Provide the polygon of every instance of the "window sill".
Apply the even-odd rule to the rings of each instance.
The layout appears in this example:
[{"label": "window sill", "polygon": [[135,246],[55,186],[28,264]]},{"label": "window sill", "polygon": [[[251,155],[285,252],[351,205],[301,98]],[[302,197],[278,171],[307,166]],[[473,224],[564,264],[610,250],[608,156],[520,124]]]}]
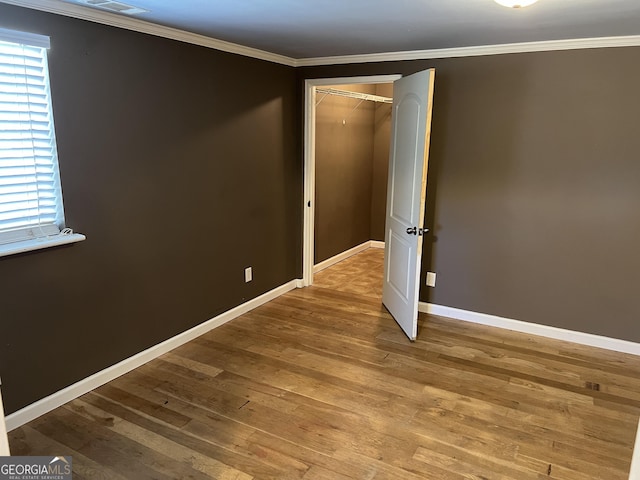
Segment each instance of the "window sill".
[{"label": "window sill", "polygon": [[0,245],[0,257],[32,251],[51,247],[74,243],[82,241],[86,239],[84,235],[76,233],[71,234],[63,234],[37,239],[27,240]]}]

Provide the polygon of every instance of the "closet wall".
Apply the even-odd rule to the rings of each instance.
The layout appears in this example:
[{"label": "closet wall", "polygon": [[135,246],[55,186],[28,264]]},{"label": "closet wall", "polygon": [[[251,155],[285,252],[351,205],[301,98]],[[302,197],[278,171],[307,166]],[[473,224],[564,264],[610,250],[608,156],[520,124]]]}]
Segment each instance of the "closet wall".
[{"label": "closet wall", "polygon": [[[370,240],[384,241],[384,223],[391,105],[366,101],[331,95],[323,96],[319,93],[316,114],[316,184],[315,225],[315,260],[316,264]],[[381,91],[390,91],[386,85],[337,85],[332,88],[382,95]]]}]

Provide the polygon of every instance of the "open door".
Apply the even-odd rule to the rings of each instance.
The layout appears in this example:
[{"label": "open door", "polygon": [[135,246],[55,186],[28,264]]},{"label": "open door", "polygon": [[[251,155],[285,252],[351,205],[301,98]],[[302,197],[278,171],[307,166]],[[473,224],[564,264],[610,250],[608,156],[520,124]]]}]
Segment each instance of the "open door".
[{"label": "open door", "polygon": [[417,333],[419,283],[422,243],[425,204],[427,172],[435,70],[430,69],[403,78],[394,82],[394,93],[386,212],[385,255],[383,289],[383,303],[409,338],[415,340]]}]

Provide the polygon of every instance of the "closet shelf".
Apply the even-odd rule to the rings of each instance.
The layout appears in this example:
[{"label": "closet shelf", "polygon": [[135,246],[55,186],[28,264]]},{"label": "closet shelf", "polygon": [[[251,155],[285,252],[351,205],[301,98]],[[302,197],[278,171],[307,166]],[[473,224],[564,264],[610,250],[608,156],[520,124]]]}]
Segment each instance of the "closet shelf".
[{"label": "closet shelf", "polygon": [[[334,95],[363,100],[384,103],[392,104],[393,100],[392,98],[376,95],[363,93],[324,87],[316,87],[316,93],[320,94],[329,95]],[[324,97],[317,102],[319,104]]]}]

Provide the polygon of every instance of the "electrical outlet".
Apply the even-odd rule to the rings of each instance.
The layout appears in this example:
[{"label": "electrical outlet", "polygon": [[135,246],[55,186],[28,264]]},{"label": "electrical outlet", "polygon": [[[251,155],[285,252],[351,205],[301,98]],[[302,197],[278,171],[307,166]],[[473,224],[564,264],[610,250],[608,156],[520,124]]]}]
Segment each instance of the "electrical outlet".
[{"label": "electrical outlet", "polygon": [[252,280],[252,267],[246,267],[244,273],[245,271],[245,283],[251,282]]},{"label": "electrical outlet", "polygon": [[432,272],[427,272],[426,277],[426,285],[431,287],[435,287],[436,281],[436,273]]}]

